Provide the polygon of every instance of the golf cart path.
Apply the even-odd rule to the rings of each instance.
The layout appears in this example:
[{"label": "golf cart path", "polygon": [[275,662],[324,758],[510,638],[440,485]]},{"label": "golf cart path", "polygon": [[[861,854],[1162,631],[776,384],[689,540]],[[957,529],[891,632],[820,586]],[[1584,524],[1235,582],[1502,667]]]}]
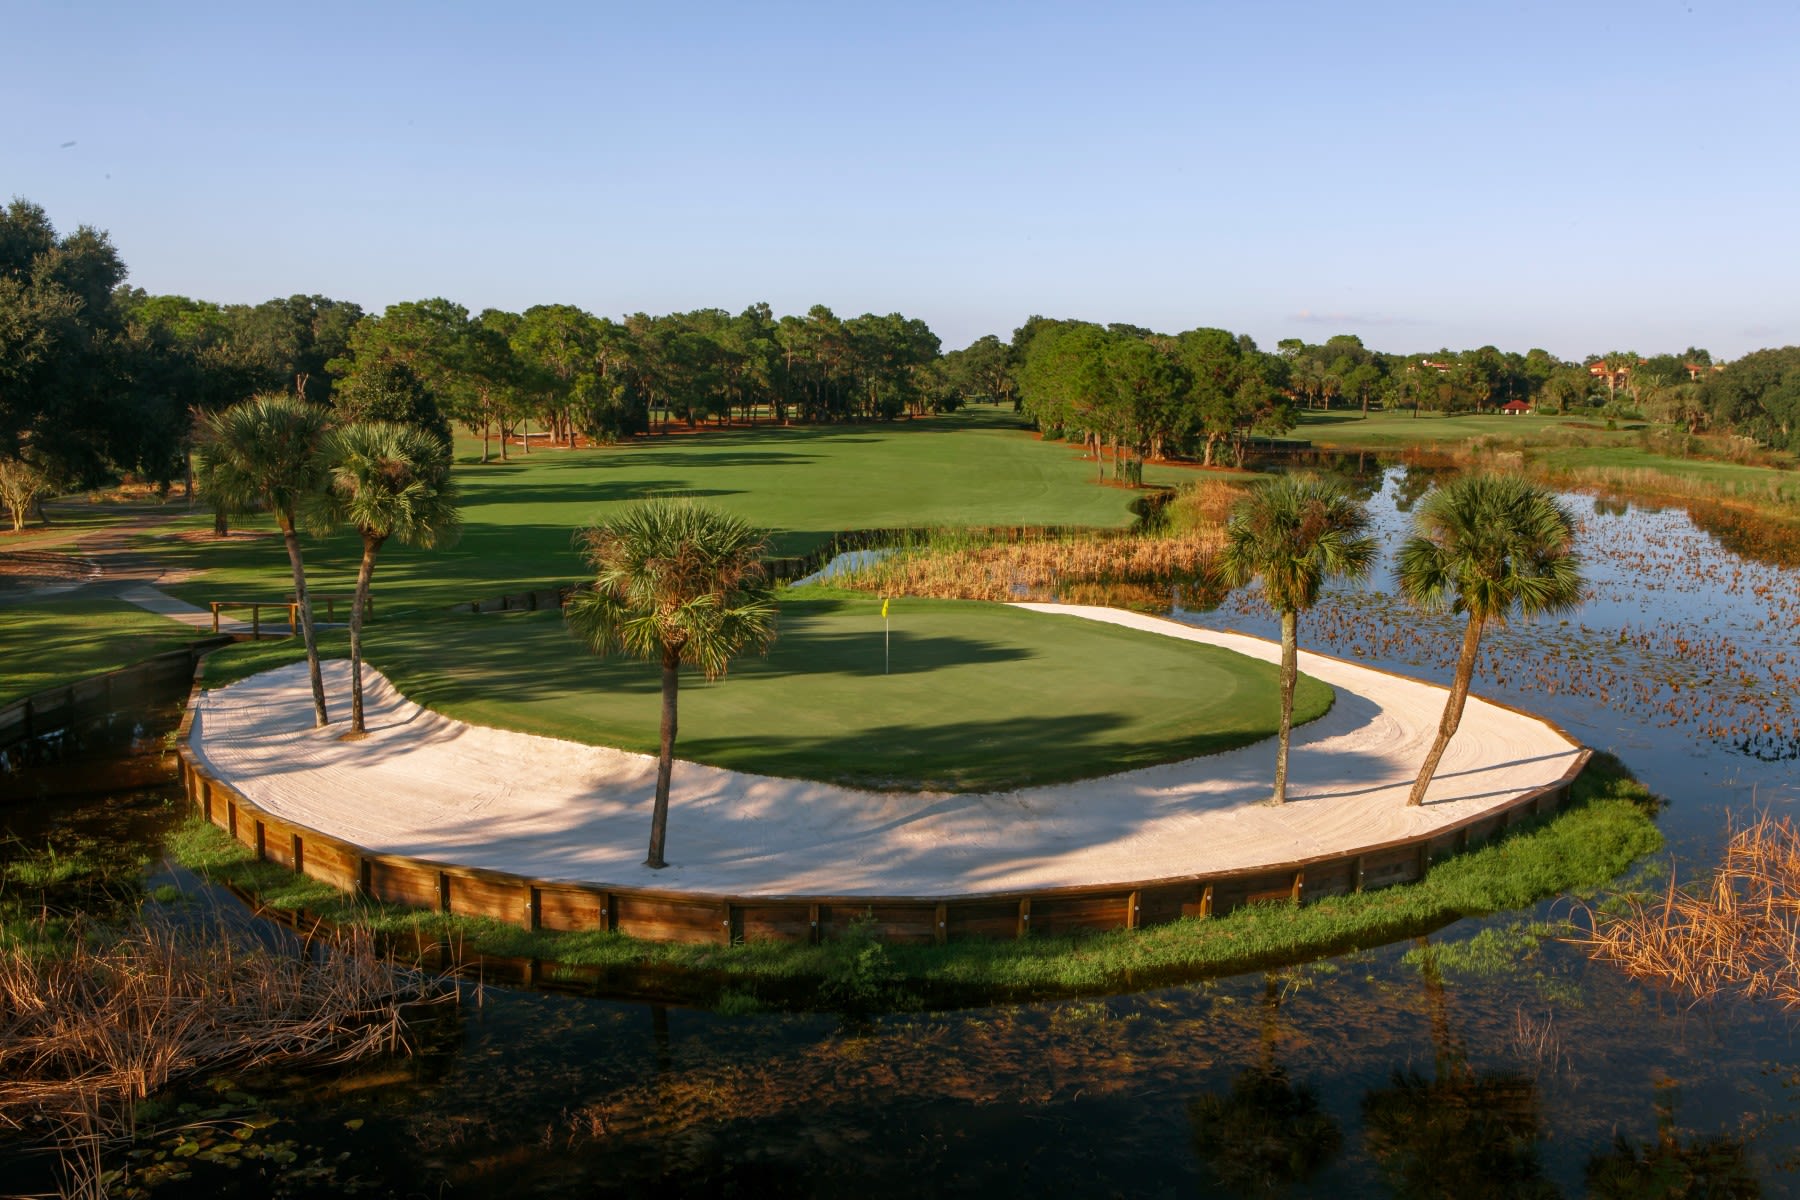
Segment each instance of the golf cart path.
[{"label": "golf cart path", "polygon": [[[1332,711],[1293,733],[1288,804],[1268,805],[1275,755],[1274,739],[1234,751],[1072,783],[985,794],[878,793],[813,782],[753,775],[679,761],[674,772],[666,870],[644,868],[656,764],[649,756],[462,723],[410,703],[381,674],[365,668],[368,738],[341,742],[349,707],[349,663],[324,664],[335,725],[314,730],[304,662],[202,694],[196,706],[191,747],[211,772],[273,815],[373,850],[549,880],[754,896],[947,896],[1152,879],[1285,863],[1418,835],[1470,818],[1562,778],[1580,748],[1544,721],[1472,697],[1423,807],[1407,807],[1405,797],[1441,716],[1446,689],[1303,651],[1299,668],[1337,689]],[[1225,647],[1269,662],[1279,659],[1278,644],[1109,608],[1027,604],[1052,619],[1086,618]]]}]

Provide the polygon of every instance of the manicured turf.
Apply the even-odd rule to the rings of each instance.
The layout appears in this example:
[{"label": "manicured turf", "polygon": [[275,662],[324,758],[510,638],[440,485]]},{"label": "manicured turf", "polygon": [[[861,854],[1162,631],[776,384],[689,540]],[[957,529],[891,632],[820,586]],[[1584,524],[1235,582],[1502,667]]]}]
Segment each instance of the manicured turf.
[{"label": "manicured turf", "polygon": [[[842,530],[909,526],[1068,525],[1119,527],[1131,524],[1137,492],[1094,483],[1095,464],[1081,460],[1079,446],[1041,441],[1008,418],[986,411],[934,421],[683,434],[616,447],[574,451],[539,449],[504,464],[461,461],[454,476],[464,496],[465,535],[453,549],[424,553],[396,546],[385,549],[375,577],[379,596],[398,606],[434,607],[573,580],[585,573],[571,533],[629,501],[670,492],[696,495],[772,530],[776,554],[809,552]],[[286,560],[278,542],[226,545],[146,539],[143,548],[171,566],[206,572],[171,589],[189,601],[274,598],[286,594]],[[306,551],[317,588],[347,593],[358,561],[354,538],[306,539]],[[1151,469],[1146,476],[1157,483],[1189,477],[1175,469]],[[192,527],[204,529],[209,518],[195,517]]]},{"label": "manicured turf", "polygon": [[[740,770],[879,788],[989,790],[1089,777],[1228,749],[1273,735],[1277,717],[1276,668],[1219,649],[1082,619],[973,603],[901,600],[892,606],[892,672],[885,675],[879,601],[815,600],[782,604],[780,637],[766,659],[744,659],[720,682],[684,675],[680,698],[680,757]],[[653,753],[657,746],[660,678],[656,664],[593,657],[567,633],[557,613],[446,616],[381,624],[370,631],[370,657],[410,697],[433,709],[476,723]],[[1318,717],[1330,706],[1330,688],[1304,677],[1295,704],[1297,721]],[[209,684],[241,653],[265,665],[294,652],[266,645],[216,654],[209,664]]]},{"label": "manicured turf", "polygon": [[184,626],[111,598],[73,598],[0,605],[0,705],[39,691],[69,683],[187,645],[197,635]]}]

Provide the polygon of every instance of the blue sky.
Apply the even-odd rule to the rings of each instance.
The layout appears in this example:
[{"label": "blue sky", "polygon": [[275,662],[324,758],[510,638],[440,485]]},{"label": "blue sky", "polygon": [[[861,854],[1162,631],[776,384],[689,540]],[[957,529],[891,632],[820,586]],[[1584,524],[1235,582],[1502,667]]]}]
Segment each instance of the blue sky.
[{"label": "blue sky", "polygon": [[110,231],[138,286],[233,303],[309,291],[381,306],[438,294],[478,309],[570,301],[601,315],[770,302],[777,311],[900,312],[926,319],[950,349],[1039,313],[1177,329],[1214,324],[1274,341],[1352,331],[1383,350],[1541,346],[1566,357],[1627,347],[1646,353],[1703,345],[1722,357],[1800,341],[1800,5],[1645,1],[1627,4],[743,4],[42,4],[0,0],[0,193],[33,199],[65,230],[86,222]]}]

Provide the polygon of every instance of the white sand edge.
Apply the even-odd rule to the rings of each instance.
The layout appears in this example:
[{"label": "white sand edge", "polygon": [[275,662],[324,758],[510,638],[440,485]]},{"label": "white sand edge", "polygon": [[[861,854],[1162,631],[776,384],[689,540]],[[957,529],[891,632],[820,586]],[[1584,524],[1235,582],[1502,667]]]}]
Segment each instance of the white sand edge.
[{"label": "white sand edge", "polygon": [[[1337,690],[1333,710],[1293,735],[1288,805],[1269,806],[1274,739],[1235,751],[1073,783],[992,794],[877,793],[677,762],[669,826],[667,869],[643,868],[655,772],[654,757],[466,724],[412,704],[377,672],[365,670],[368,738],[340,742],[348,711],[349,663],[325,664],[326,685],[338,724],[315,730],[303,662],[203,694],[196,706],[190,746],[214,773],[271,814],[369,849],[544,879],[739,895],[940,896],[1145,880],[1282,863],[1413,836],[1477,815],[1562,777],[1579,748],[1545,722],[1472,697],[1424,806],[1409,809],[1405,797],[1441,714],[1445,689],[1302,651],[1299,667]],[[1277,644],[1113,609],[1029,604],[1018,607],[1122,625],[1278,660]]]}]

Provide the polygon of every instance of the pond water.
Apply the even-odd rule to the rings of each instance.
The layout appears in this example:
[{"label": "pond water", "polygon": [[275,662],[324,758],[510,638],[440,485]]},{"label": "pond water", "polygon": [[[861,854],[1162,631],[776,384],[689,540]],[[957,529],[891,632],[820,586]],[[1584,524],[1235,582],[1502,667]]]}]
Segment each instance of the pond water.
[{"label": "pond water", "polygon": [[[1693,1010],[1522,926],[1569,913],[1570,900],[1550,900],[1527,912],[1459,923],[1431,937],[1272,972],[1103,998],[855,1020],[826,1015],[729,1015],[487,987],[432,1033],[424,1054],[356,1069],[223,1079],[179,1097],[202,1115],[228,1109],[277,1118],[252,1139],[286,1147],[291,1163],[202,1164],[151,1195],[1037,1196],[1344,1195],[1514,1196],[1785,1195],[1800,1191],[1800,1062],[1792,1017],[1752,1003]],[[1569,619],[1516,625],[1490,636],[1477,691],[1549,716],[1587,743],[1615,752],[1670,801],[1661,818],[1675,870],[1686,879],[1717,860],[1729,822],[1756,811],[1791,812],[1800,793],[1794,674],[1800,667],[1800,572],[1731,555],[1683,515],[1568,497],[1581,513],[1592,599]],[[3,807],[0,817],[26,841],[105,830],[138,843],[173,815],[174,786],[141,782],[171,715],[115,720],[113,749],[91,740],[74,758],[112,761],[131,786]],[[1445,680],[1456,643],[1452,622],[1407,612],[1384,577],[1334,592],[1300,627],[1304,646]],[[1360,477],[1390,550],[1428,479],[1422,471],[1385,470]],[[1177,614],[1204,625],[1273,633],[1253,595],[1236,595],[1214,612]],[[52,757],[5,777],[12,794],[39,794],[33,773],[67,768]],[[6,1191],[42,1170],[0,1151]],[[195,884],[154,870],[150,886]]]}]

